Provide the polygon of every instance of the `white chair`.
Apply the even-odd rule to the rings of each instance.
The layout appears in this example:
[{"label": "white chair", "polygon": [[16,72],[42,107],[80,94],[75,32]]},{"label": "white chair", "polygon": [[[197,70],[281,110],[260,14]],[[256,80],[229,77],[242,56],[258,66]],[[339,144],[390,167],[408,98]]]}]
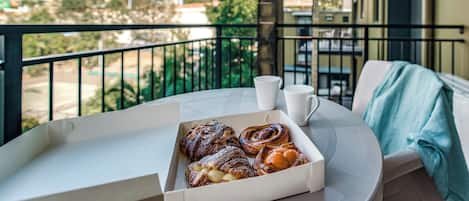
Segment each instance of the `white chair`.
[{"label": "white chair", "polygon": [[[386,201],[425,201],[442,200],[431,178],[426,173],[417,153],[412,150],[406,150],[395,154],[384,156],[383,182],[384,186],[383,199]],[[368,61],[362,70],[357,86],[352,107],[352,111],[358,115],[362,115],[368,104],[376,87],[382,82],[386,74],[392,66],[392,62],[378,61]],[[469,125],[462,122],[469,120],[469,96],[461,95],[455,89],[454,103],[456,124],[465,155],[467,161],[469,156]]]}]

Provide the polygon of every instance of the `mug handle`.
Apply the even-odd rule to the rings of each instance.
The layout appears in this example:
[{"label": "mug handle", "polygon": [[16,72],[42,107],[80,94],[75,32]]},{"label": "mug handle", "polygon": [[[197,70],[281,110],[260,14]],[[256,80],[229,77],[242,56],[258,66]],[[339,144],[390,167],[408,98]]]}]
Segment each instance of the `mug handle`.
[{"label": "mug handle", "polygon": [[310,113],[309,113],[305,119],[305,123],[306,122],[310,119],[314,112],[316,112],[320,105],[320,101],[318,97],[319,96],[313,95],[311,95],[306,98],[311,99],[312,105],[310,106],[315,108],[312,108]]},{"label": "mug handle", "polygon": [[283,84],[283,80],[284,79],[280,78],[279,87],[279,89],[281,89]]}]

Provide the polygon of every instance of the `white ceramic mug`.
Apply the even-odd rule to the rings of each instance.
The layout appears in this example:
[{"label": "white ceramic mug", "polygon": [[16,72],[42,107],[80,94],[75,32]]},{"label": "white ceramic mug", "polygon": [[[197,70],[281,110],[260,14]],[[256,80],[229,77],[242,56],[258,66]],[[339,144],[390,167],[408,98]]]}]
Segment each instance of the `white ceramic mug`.
[{"label": "white ceramic mug", "polygon": [[320,104],[319,98],[314,94],[314,89],[312,86],[302,85],[293,85],[285,88],[284,93],[287,107],[288,115],[292,120],[300,126],[305,126],[308,122],[314,112],[319,108]]},{"label": "white ceramic mug", "polygon": [[254,78],[254,83],[256,91],[257,104],[259,109],[262,110],[271,110],[275,108],[276,101],[277,99],[278,93],[282,84],[282,80],[280,77],[276,76],[259,76]]}]

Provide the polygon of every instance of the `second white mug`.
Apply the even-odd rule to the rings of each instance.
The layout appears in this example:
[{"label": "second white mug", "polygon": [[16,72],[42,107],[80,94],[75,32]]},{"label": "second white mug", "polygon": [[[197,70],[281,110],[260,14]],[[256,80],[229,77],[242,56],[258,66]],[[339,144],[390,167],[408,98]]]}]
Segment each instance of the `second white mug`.
[{"label": "second white mug", "polygon": [[271,110],[275,108],[276,101],[277,99],[278,93],[282,84],[282,80],[280,77],[276,76],[259,76],[254,78],[254,82],[256,91],[256,95],[258,107],[261,110]]},{"label": "second white mug", "polygon": [[287,108],[288,116],[296,123],[300,126],[305,126],[308,122],[313,113],[319,108],[320,104],[319,98],[314,94],[314,89],[312,86],[302,85],[294,85],[285,87],[284,92]]}]

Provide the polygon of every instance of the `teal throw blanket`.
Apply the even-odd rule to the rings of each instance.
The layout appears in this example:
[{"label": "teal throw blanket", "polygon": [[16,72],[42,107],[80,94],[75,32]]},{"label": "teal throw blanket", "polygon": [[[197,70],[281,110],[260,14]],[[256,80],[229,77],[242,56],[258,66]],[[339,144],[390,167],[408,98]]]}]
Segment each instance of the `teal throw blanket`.
[{"label": "teal throw blanket", "polygon": [[469,174],[454,121],[452,107],[452,92],[438,77],[434,72],[417,65],[396,61],[382,83],[376,88],[363,117],[366,123],[371,127],[379,141],[384,155],[411,148],[418,152],[428,174],[433,178],[438,190],[444,199],[448,201],[469,201]]}]

